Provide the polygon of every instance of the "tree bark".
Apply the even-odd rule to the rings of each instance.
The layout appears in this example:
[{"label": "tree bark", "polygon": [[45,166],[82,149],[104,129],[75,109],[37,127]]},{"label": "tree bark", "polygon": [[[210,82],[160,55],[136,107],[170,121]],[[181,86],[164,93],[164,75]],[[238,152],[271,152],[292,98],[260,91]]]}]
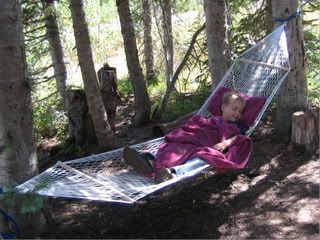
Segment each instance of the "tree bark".
[{"label": "tree bark", "polygon": [[315,115],[311,112],[307,112],[299,111],[292,114],[292,122],[291,141],[291,145],[294,146],[300,146],[305,148],[308,152],[312,154],[316,152],[317,149],[318,151],[319,145],[319,137],[317,133],[316,120]]},{"label": "tree bark", "polygon": [[116,113],[118,102],[120,98],[117,89],[117,79],[116,68],[111,67],[110,68],[108,64],[106,64],[101,68],[99,69],[97,73],[100,85],[100,88],[103,101],[108,117],[109,122],[111,127],[113,131],[116,131],[115,124]]},{"label": "tree bark", "polygon": [[64,60],[64,53],[59,33],[59,30],[56,15],[54,4],[54,0],[43,0],[44,10],[46,14],[45,19],[46,34],[50,47],[51,59],[52,59],[54,74],[56,81],[59,94],[61,96],[66,112],[68,109],[68,105],[66,95],[66,85],[67,75],[66,66]]},{"label": "tree bark", "polygon": [[144,34],[144,60],[146,72],[146,79],[147,83],[153,80],[155,74],[154,69],[154,63],[153,46],[153,42],[151,33],[152,29],[152,22],[150,6],[150,0],[143,0],[143,15],[142,20],[143,18]]},{"label": "tree bark", "polygon": [[[301,17],[297,17],[287,22],[286,33],[290,62],[292,70],[289,74],[286,81],[285,81],[280,90],[277,101],[277,112],[276,116],[277,130],[288,138],[291,130],[292,122],[287,120],[291,118],[292,113],[299,110],[305,111],[308,105],[307,86],[307,82],[305,72],[305,56],[302,24]],[[295,13],[298,9],[299,4],[298,0],[289,0],[277,1],[273,0],[272,4],[273,12],[273,16],[277,18],[286,18]],[[275,23],[276,28],[280,23]]]},{"label": "tree bark", "polygon": [[[31,87],[27,73],[27,69],[25,60],[24,43],[20,1],[16,0],[4,1],[6,0],[0,0],[0,186],[3,187],[15,185],[24,181],[33,176],[38,172],[36,152],[33,136],[33,115],[31,101]],[[22,205],[19,195],[15,195],[16,204],[13,209],[9,209],[4,206],[2,201],[0,201],[0,208],[5,209],[20,223],[20,229],[21,233],[18,237],[23,238],[34,237],[40,231],[44,223],[42,217],[39,213],[28,215],[22,215],[20,211]],[[0,220],[0,232],[11,232],[7,221],[1,217]]]},{"label": "tree bark", "polygon": [[84,90],[68,90],[67,93],[68,100],[70,103],[70,113],[69,115],[70,119],[69,130],[70,138],[71,142],[76,144],[80,146],[97,144],[97,140],[92,122],[92,120],[88,110],[88,107],[86,97]]},{"label": "tree bark", "polygon": [[104,107],[96,74],[93,61],[91,48],[88,29],[85,17],[85,13],[83,7],[83,0],[70,0],[70,6],[77,51],[80,66],[84,84],[84,88],[86,93],[89,110],[92,118],[95,131],[98,141],[99,145],[106,147],[111,149],[115,147],[115,143],[114,139],[113,132],[108,122],[106,111]]},{"label": "tree bark", "polygon": [[162,42],[164,51],[166,76],[167,87],[169,87],[171,79],[173,75],[173,65],[174,51],[173,46],[172,25],[172,17],[171,4],[170,0],[160,0],[161,9],[162,15],[162,22],[163,40]]},{"label": "tree bark", "polygon": [[143,76],[142,69],[139,60],[136,42],[132,18],[129,7],[129,0],[117,0],[116,2],[120,20],[121,27],[121,31],[123,38],[128,70],[129,72],[129,77],[131,81],[134,93],[135,99],[135,109],[134,124],[137,126],[142,126],[147,124],[150,120],[150,114],[151,108],[150,101],[145,82]]},{"label": "tree bark", "polygon": [[67,72],[65,63],[64,58],[64,52],[61,41],[59,31],[57,20],[56,11],[54,4],[54,0],[43,0],[44,10],[46,14],[45,19],[46,34],[50,47],[50,51],[52,62],[54,73],[54,78],[55,76],[58,91],[63,103],[64,109],[69,120],[69,132],[72,127],[71,125],[69,113],[70,109],[70,103],[68,99],[66,91],[67,91]]},{"label": "tree bark", "polygon": [[267,33],[271,33],[273,30],[272,12],[272,1],[274,0],[266,0],[265,13],[266,11],[265,22],[267,29]]},{"label": "tree bark", "polygon": [[225,0],[218,0],[214,1],[208,0],[204,0],[204,7],[206,22],[207,37],[208,53],[209,63],[213,89],[216,87],[225,74],[230,64],[231,59],[230,59],[227,28],[227,20],[226,5]]}]

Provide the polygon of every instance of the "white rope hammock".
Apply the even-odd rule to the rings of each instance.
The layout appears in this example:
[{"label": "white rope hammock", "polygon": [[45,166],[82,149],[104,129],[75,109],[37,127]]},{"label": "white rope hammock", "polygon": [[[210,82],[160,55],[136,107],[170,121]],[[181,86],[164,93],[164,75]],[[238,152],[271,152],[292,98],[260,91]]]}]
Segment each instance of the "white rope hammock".
[{"label": "white rope hammock", "polygon": [[[209,165],[199,159],[194,159],[179,167],[179,176],[175,178],[159,184],[155,184],[151,178],[147,178],[140,175],[134,170],[128,168],[122,157],[123,148],[66,162],[58,162],[57,164],[17,187],[18,191],[24,193],[29,192],[42,195],[50,196],[97,200],[111,202],[132,203],[155,191],[179,181],[197,174],[210,167]],[[282,25],[258,43],[245,52],[237,59],[234,62],[219,84],[216,89],[223,86],[239,91],[250,96],[265,96],[267,100],[262,110],[256,119],[254,125],[250,127],[247,133],[249,136],[258,123],[266,109],[282,83],[290,71],[286,37],[284,29],[284,25]],[[155,154],[159,146],[164,140],[164,138],[159,138],[150,141],[130,146],[138,150],[146,150]],[[215,89],[211,95],[199,111],[198,114],[206,117],[210,116],[208,109],[209,102],[216,90]]]}]

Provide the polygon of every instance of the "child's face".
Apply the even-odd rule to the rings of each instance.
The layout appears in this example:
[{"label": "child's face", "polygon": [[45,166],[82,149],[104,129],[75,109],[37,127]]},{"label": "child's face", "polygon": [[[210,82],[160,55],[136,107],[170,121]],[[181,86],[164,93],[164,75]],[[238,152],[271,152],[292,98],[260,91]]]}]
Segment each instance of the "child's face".
[{"label": "child's face", "polygon": [[232,100],[227,104],[222,104],[221,111],[222,109],[222,117],[227,121],[236,121],[240,119],[242,115],[243,110],[245,106],[245,104],[239,100]]}]

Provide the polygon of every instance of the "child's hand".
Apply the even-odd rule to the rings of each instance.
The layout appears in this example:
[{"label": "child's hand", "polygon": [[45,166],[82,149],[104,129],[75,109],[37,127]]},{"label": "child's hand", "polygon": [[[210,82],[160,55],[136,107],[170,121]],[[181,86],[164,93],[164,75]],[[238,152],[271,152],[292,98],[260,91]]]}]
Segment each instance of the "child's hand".
[{"label": "child's hand", "polygon": [[223,152],[227,149],[229,145],[224,141],[222,142],[221,142],[213,146],[213,148],[221,152]]}]

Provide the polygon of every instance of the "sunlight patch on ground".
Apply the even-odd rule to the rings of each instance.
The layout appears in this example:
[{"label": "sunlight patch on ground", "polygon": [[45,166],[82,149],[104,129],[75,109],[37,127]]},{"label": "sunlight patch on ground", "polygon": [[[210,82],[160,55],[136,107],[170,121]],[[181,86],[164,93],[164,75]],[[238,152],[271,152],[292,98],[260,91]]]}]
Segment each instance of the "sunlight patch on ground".
[{"label": "sunlight patch on ground", "polygon": [[55,138],[48,138],[40,140],[39,145],[44,147],[45,148],[51,148],[56,146],[62,143],[61,141],[54,137]]},{"label": "sunlight patch on ground", "polygon": [[[298,213],[297,216],[297,221],[300,223],[313,223],[311,222],[318,220],[316,219],[320,219],[319,209],[319,202],[315,201],[315,203],[309,206],[308,205],[301,208]],[[314,212],[314,211],[318,212],[316,215]]]},{"label": "sunlight patch on ground", "polygon": [[[289,175],[283,178],[278,178],[270,174],[265,174],[254,178],[250,183],[250,187],[259,184],[270,184],[269,188],[267,187],[265,191],[254,199],[251,207],[240,208],[238,212],[230,217],[229,221],[218,228],[222,239],[228,239],[228,236],[237,236],[241,238],[295,238],[299,236],[305,236],[308,240],[318,236],[319,230],[320,208],[319,190],[320,178],[318,173],[319,165],[319,161],[311,161],[301,166]],[[268,172],[276,167],[278,162],[274,158],[269,166],[261,167]],[[248,197],[248,200],[253,197],[249,194],[242,197]],[[240,187],[238,189],[239,193],[242,192]]]}]

